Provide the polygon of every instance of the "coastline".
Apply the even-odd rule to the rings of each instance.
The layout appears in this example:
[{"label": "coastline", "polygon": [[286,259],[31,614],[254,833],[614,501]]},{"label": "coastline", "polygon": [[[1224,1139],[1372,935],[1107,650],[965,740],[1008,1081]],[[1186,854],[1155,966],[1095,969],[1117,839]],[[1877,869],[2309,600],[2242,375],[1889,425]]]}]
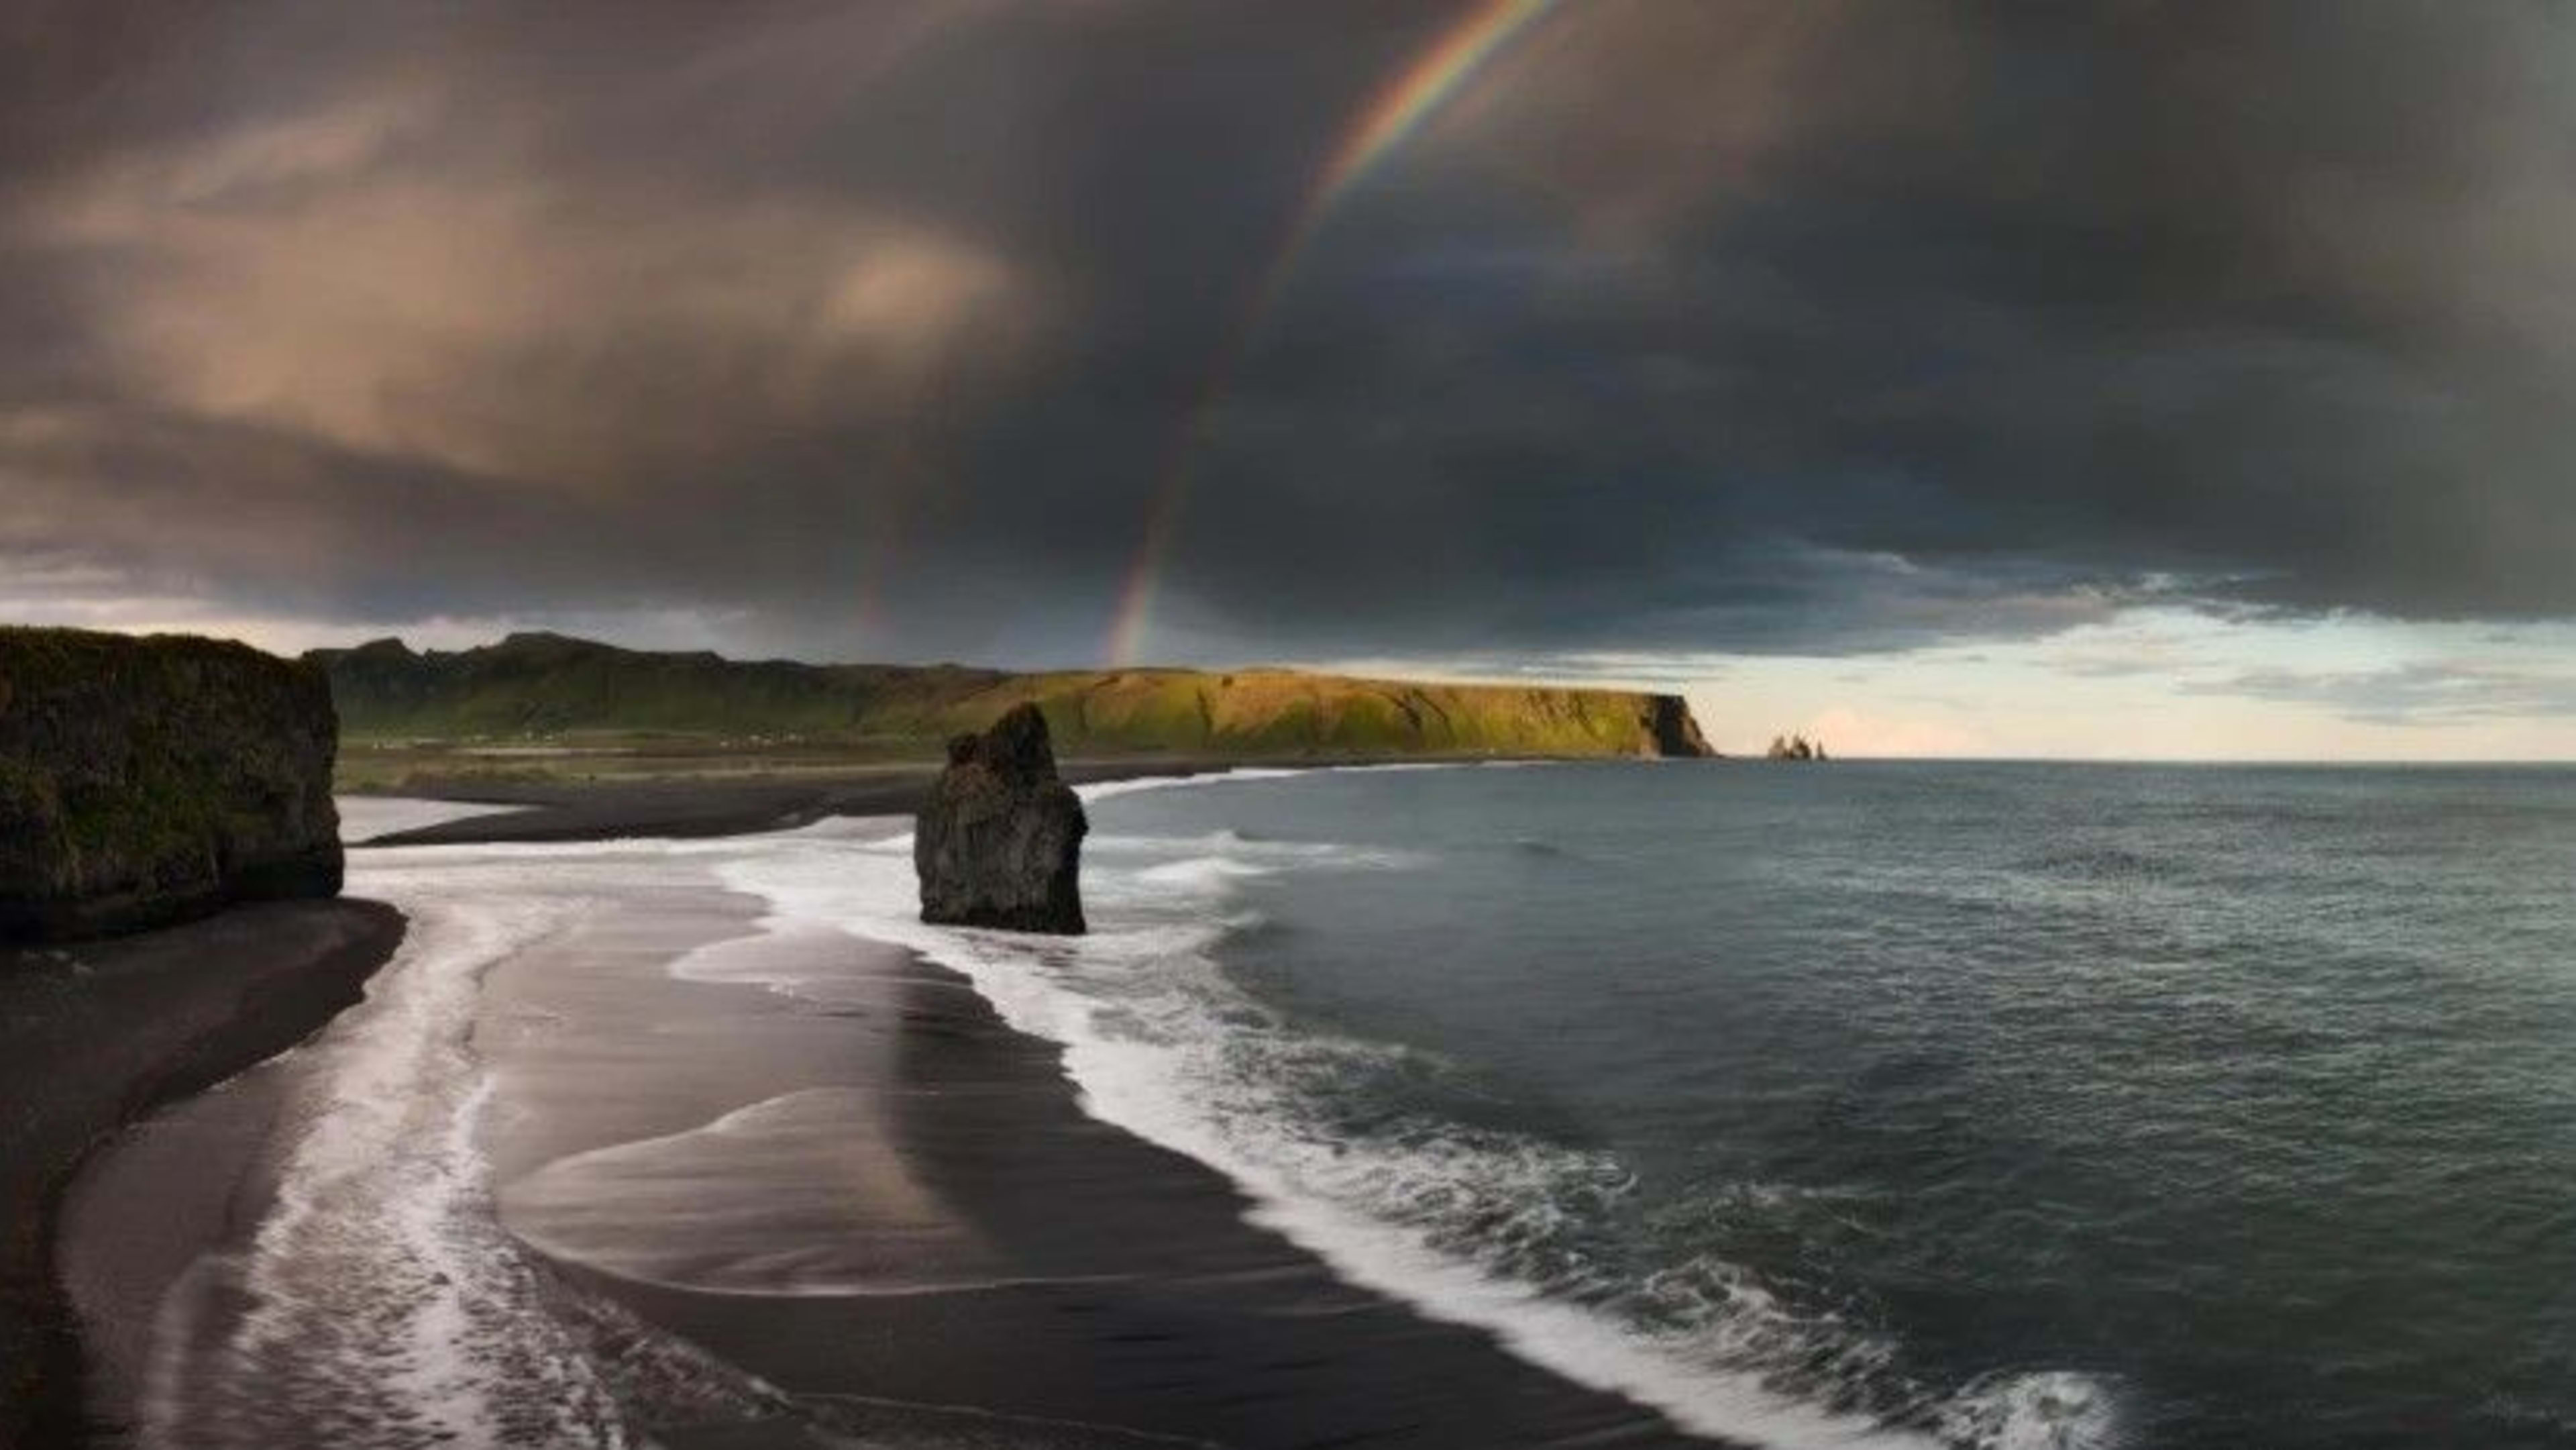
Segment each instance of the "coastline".
[{"label": "coastline", "polygon": [[[884,1265],[895,1283],[879,1293],[748,1293],[604,1271],[549,1253],[560,1273],[775,1387],[828,1432],[891,1437],[974,1429],[1002,1446],[1222,1445],[1253,1450],[1315,1445],[1684,1447],[1710,1444],[1627,1398],[1578,1385],[1509,1352],[1485,1331],[1438,1321],[1384,1294],[1343,1281],[1321,1259],[1247,1218],[1251,1202],[1217,1171],[1086,1114],[1056,1045],[1010,1029],[964,977],[899,947],[850,937],[883,982],[888,1075],[867,1090],[873,1110],[833,1129],[889,1157],[885,1172],[844,1178],[883,1185],[844,1199],[852,1257]],[[656,1428],[674,1450],[777,1441]],[[524,1231],[533,1184],[515,1190]]]},{"label": "coastline", "polygon": [[[349,792],[362,798],[424,799],[505,809],[500,813],[472,815],[372,837],[357,845],[382,846],[598,842],[626,838],[703,839],[798,828],[828,817],[911,816],[941,767],[920,763],[801,775],[787,772],[675,778],[528,780],[483,776],[414,776],[397,788]],[[1076,787],[1144,780],[1177,780],[1241,770],[1284,771],[1534,763],[1550,757],[1416,755],[1278,758],[1197,756],[1109,758],[1059,761],[1061,778]],[[1615,762],[1616,758],[1572,757],[1568,760]]]},{"label": "coastline", "polygon": [[[1344,1281],[1319,1257],[1245,1218],[1250,1202],[1216,1170],[1089,1116],[1054,1044],[1012,1029],[963,977],[897,946],[853,935],[771,938],[751,897],[637,882],[623,907],[496,965],[475,1009],[483,1055],[519,1096],[484,1146],[502,1226],[560,1281],[573,1323],[639,1322],[736,1366],[719,1420],[654,1418],[655,1438],[678,1449],[829,1444],[828,1434],[964,1433],[994,1445],[1702,1445],[1652,1409],[1529,1363],[1484,1330],[1444,1322],[1388,1295]],[[235,1243],[255,1222],[277,1162],[266,1101],[316,1065],[298,1054],[247,1085],[172,1109],[81,1178],[61,1251],[81,1295],[102,1430],[129,1416],[149,1308],[196,1255]],[[890,1281],[846,1293],[686,1282],[707,1272],[702,1220],[692,1217],[688,1269],[671,1276],[564,1242],[546,1225],[546,1181],[566,1164],[614,1169],[636,1149],[740,1147],[727,1122],[809,1102],[832,1113],[815,1131],[851,1172],[771,1178],[738,1202],[743,1226],[771,1232],[781,1211],[826,1213],[838,1256]],[[659,1189],[686,1189],[662,1208],[701,1213],[707,1176],[618,1178],[607,1193],[578,1173],[554,1187],[578,1232],[604,1217],[650,1228]],[[839,961],[849,999],[823,1004],[760,986],[761,960],[795,969]],[[754,965],[702,974],[669,964],[709,951]],[[508,822],[489,816],[453,823],[464,832]],[[587,1043],[562,1036],[566,1020],[589,1028]],[[802,1211],[781,1203],[810,1184]],[[623,1242],[673,1242],[659,1230]]]},{"label": "coastline", "polygon": [[0,1180],[0,1211],[10,1228],[0,1247],[0,1444],[72,1445],[89,1435],[82,1397],[84,1356],[55,1262],[62,1195],[96,1148],[157,1107],[195,1095],[299,1043],[363,996],[364,982],[391,957],[406,931],[403,916],[378,902],[342,900],[244,905],[201,921],[109,941],[0,953]]},{"label": "coastline", "polygon": [[[159,1110],[192,1098],[297,1046],[364,997],[364,982],[394,957],[408,926],[400,911],[376,901],[339,900],[248,904],[155,931],[57,947],[0,949],[0,1211],[10,1228],[0,1244],[0,1445],[81,1446],[98,1438],[87,1387],[104,1356],[87,1342],[63,1277],[65,1197],[98,1151]],[[911,767],[876,778],[809,781],[648,781],[489,788],[483,781],[383,798],[502,808],[365,837],[362,846],[602,841],[639,836],[691,839],[791,828],[831,815],[906,810],[935,772]],[[233,1209],[220,1194],[193,1196],[172,1227],[148,1234],[158,1256],[193,1253],[219,1240]],[[1231,768],[1231,762],[1154,761],[1093,764],[1080,775],[1088,781],[1180,776]],[[253,1170],[248,1160],[214,1166],[209,1182],[236,1183]]]}]

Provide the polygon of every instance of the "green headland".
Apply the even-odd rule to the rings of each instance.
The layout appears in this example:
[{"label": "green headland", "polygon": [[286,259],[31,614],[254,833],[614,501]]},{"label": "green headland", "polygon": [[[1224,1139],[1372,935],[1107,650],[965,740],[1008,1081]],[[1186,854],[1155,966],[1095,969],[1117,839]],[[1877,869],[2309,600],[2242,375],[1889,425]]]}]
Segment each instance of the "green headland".
[{"label": "green headland", "polygon": [[413,650],[395,639],[307,656],[327,669],[343,729],[343,788],[392,788],[411,775],[543,778],[689,775],[936,761],[950,735],[983,729],[1020,702],[1039,706],[1061,754],[1074,760],[1166,756],[1204,762],[1298,762],[1421,758],[1683,756],[1711,754],[1681,697],[1635,691],[1376,680],[1271,668],[1218,671],[1155,669],[1014,673],[957,666],[825,665],[632,650],[551,634],[516,634],[494,645],[450,652]]}]

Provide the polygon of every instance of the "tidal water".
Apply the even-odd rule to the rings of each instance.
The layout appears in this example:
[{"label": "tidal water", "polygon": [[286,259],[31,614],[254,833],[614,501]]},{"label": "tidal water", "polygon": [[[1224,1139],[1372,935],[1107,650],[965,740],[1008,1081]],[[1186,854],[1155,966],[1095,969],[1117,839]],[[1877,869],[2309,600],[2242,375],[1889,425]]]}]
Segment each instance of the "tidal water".
[{"label": "tidal water", "polygon": [[[1272,1228],[1343,1277],[1720,1443],[1799,1447],[2576,1447],[2576,771],[1608,763],[1276,773],[1092,787],[1084,885],[1094,933],[1070,941],[924,927],[901,822],[846,822],[712,842],[390,848],[355,853],[350,889],[400,904],[412,933],[360,1005],[305,1047],[152,1122],[91,1170],[89,1198],[133,1215],[207,1164],[247,1157],[217,1244],[164,1295],[124,1376],[139,1446],[567,1444],[815,1444],[836,1421],[554,1272],[555,1264],[760,1306],[938,1294],[1026,1272],[914,1170],[899,1067],[942,1019],[900,1006],[924,993],[981,994],[1013,1029],[1054,1041],[1087,1113],[1220,1171]],[[1063,1445],[1061,1424],[1001,1434],[974,1405],[950,1405],[887,1444]],[[907,948],[964,976],[924,982],[874,942]]]},{"label": "tidal water", "polygon": [[1919,1435],[1961,1444],[2185,1446],[2576,1445],[2576,773],[2561,771],[1844,764],[1818,768],[1590,766],[1363,772],[1119,794],[1092,806],[1111,924],[1199,915],[1210,935],[1049,968],[1055,1016],[1101,1044],[1071,1058],[1110,1114],[1227,1166],[1328,1257],[1442,1313],[1487,1321],[1533,1357],[1656,1403],[1691,1427],[1787,1444]]}]

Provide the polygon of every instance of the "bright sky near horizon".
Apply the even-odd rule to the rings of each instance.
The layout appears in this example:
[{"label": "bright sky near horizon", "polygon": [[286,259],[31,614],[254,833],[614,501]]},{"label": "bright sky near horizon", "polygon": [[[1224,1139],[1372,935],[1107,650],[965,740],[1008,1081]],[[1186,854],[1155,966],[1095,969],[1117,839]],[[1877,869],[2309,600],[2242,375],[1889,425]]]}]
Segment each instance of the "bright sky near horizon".
[{"label": "bright sky near horizon", "polygon": [[739,655],[1038,664],[1279,662],[1684,687],[1722,747],[1803,729],[1845,753],[2150,758],[2576,759],[2576,86],[2576,16],[2558,9],[2425,3],[1901,8],[1800,0],[887,1],[873,6],[382,0],[39,0],[0,20],[0,620],[231,633],[286,651],[392,633],[449,648],[529,627]]}]

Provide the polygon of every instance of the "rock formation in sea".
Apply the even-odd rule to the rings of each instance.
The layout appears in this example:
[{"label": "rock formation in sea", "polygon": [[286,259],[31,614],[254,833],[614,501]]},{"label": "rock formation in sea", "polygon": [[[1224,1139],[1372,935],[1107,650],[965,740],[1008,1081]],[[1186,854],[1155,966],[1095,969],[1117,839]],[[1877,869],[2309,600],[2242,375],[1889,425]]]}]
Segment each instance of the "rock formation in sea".
[{"label": "rock formation in sea", "polygon": [[0,942],[44,942],[124,932],[202,915],[239,900],[337,895],[344,870],[331,784],[338,728],[325,671],[233,643],[188,637],[137,638],[64,629],[0,628]]},{"label": "rock formation in sea", "polygon": [[1089,827],[1080,800],[1057,774],[1044,715],[1034,705],[1022,704],[1005,713],[987,733],[955,735],[948,744],[948,764],[934,784],[916,819],[915,855],[924,922],[1063,934],[1086,931],[1078,884],[1080,844]]},{"label": "rock formation in sea", "polygon": [[1811,742],[1802,735],[1775,736],[1766,751],[1766,760],[1804,762],[1827,760],[1828,756],[1821,741]]}]

